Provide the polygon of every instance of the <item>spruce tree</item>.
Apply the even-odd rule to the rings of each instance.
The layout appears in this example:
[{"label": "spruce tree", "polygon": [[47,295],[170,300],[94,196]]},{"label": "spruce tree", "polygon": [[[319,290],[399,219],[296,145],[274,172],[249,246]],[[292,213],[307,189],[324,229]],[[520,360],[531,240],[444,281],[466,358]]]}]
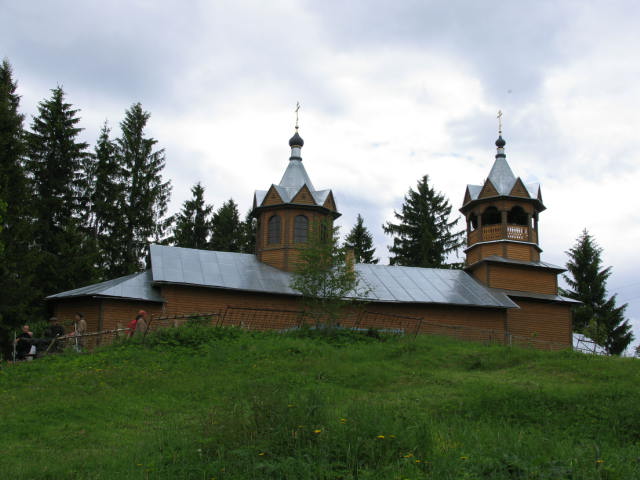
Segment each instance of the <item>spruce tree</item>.
[{"label": "spruce tree", "polygon": [[213,206],[205,204],[204,195],[205,188],[199,182],[191,188],[193,197],[183,203],[182,210],[172,218],[173,228],[173,234],[170,240],[171,244],[180,247],[200,249],[204,249],[208,248],[212,225],[211,215],[213,210]]},{"label": "spruce tree", "polygon": [[2,211],[2,219],[0,223],[0,243],[3,247],[0,253],[0,349],[7,353],[10,348],[9,336],[12,328],[16,328],[30,317],[39,299],[38,294],[32,287],[36,251],[31,244],[32,232],[29,204],[32,195],[24,167],[25,148],[23,122],[25,117],[19,112],[20,98],[16,93],[17,85],[9,62],[5,58],[0,65],[0,207]]},{"label": "spruce tree", "polygon": [[51,98],[40,102],[37,115],[33,120],[28,137],[28,157],[27,167],[34,188],[33,212],[35,224],[33,241],[40,251],[37,272],[37,283],[41,296],[84,285],[94,280],[94,251],[83,227],[83,204],[82,193],[83,169],[90,154],[87,150],[88,144],[79,140],[80,133],[78,111],[65,101],[65,94],[61,86],[51,90]]},{"label": "spruce tree", "polygon": [[126,275],[144,268],[144,260],[148,252],[148,246],[151,241],[159,241],[164,235],[166,224],[164,217],[171,192],[170,181],[163,181],[162,174],[165,164],[164,149],[154,150],[157,140],[145,137],[145,128],[151,114],[143,110],[140,103],[135,103],[125,113],[125,118],[120,124],[122,135],[116,142],[116,155],[124,173],[124,180],[122,184],[124,188],[122,211],[123,221],[121,230],[114,234],[119,243],[122,253],[122,259],[113,266],[113,272],[118,275]]},{"label": "spruce tree", "polygon": [[360,263],[377,264],[379,260],[374,257],[375,253],[375,249],[373,246],[373,237],[363,223],[364,221],[362,216],[358,214],[356,223],[350,232],[345,241],[348,246],[353,249],[356,263]]},{"label": "spruce tree", "polygon": [[420,267],[440,268],[450,266],[445,264],[448,255],[457,252],[464,243],[464,231],[452,232],[459,219],[449,221],[452,208],[445,196],[429,186],[429,179],[426,174],[418,182],[416,190],[410,189],[405,197],[400,214],[394,211],[394,215],[398,223],[387,222],[382,226],[385,233],[393,236],[393,245],[388,247],[391,254],[390,264]]},{"label": "spruce tree", "polygon": [[102,279],[109,279],[119,275],[119,267],[124,263],[121,237],[125,229],[122,212],[124,204],[124,170],[120,164],[115,142],[110,138],[110,128],[105,120],[95,147],[95,181],[93,190],[91,194],[92,216],[90,225],[98,246],[98,269]]},{"label": "spruce tree", "polygon": [[253,210],[249,210],[245,215],[245,219],[242,223],[242,228],[243,232],[242,239],[242,246],[240,251],[243,253],[247,253],[254,254],[255,252],[256,237],[257,231],[257,220],[251,214]]},{"label": "spruce tree", "polygon": [[566,265],[569,274],[562,275],[570,288],[560,290],[562,295],[583,302],[573,309],[573,331],[583,333],[607,349],[610,354],[621,354],[633,339],[631,326],[625,318],[624,314],[627,304],[616,306],[616,294],[608,298],[606,283],[611,274],[611,267],[602,268],[601,254],[602,250],[585,228],[574,245],[567,253],[569,260]]},{"label": "spruce tree", "polygon": [[232,252],[240,252],[242,248],[244,240],[244,228],[240,220],[237,205],[232,199],[228,199],[215,213],[212,220],[212,235],[210,243],[210,247],[212,250]]}]

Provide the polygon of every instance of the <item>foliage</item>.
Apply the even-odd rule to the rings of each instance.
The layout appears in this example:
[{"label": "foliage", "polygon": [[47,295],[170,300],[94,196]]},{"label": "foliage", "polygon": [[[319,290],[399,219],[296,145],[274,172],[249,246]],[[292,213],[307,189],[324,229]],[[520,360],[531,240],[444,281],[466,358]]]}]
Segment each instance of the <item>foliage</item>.
[{"label": "foliage", "polygon": [[[0,417],[1,470],[4,477],[18,479],[89,478],[274,479],[385,479],[392,478],[471,479],[538,479],[625,480],[640,477],[640,405],[637,388],[640,376],[633,359],[591,356],[568,352],[545,352],[479,344],[425,336],[388,342],[361,342],[339,346],[315,339],[230,330],[230,338],[211,338],[195,347],[186,344],[144,346],[130,342],[87,355],[64,354],[0,370],[0,403],[6,407]],[[30,432],[29,425],[38,425],[37,433]]]},{"label": "foliage", "polygon": [[16,92],[17,86],[10,63],[5,58],[0,65],[0,204],[3,208],[1,215],[0,230],[0,244],[3,248],[0,254],[0,355],[9,353],[10,347],[10,331],[26,320],[30,311],[38,301],[37,293],[32,287],[33,272],[35,267],[34,250],[31,245],[32,229],[29,208],[29,202],[32,196],[24,168],[25,146],[23,124],[24,117],[19,111],[20,98]]},{"label": "foliage", "polygon": [[358,214],[356,223],[345,240],[345,243],[354,250],[355,261],[356,263],[377,264],[379,259],[375,258],[375,249],[373,246],[373,238],[371,234],[363,224],[364,220],[362,216]]},{"label": "foliage", "polygon": [[36,272],[39,297],[91,282],[94,278],[93,266],[95,259],[95,251],[82,225],[85,202],[81,195],[83,182],[83,168],[89,155],[87,143],[79,141],[80,133],[78,111],[65,101],[65,94],[61,86],[51,90],[51,98],[41,101],[38,107],[38,114],[33,120],[28,137],[28,154],[27,171],[33,183],[34,192],[32,206],[35,223],[33,240],[39,251]]},{"label": "foliage", "polygon": [[569,259],[566,266],[569,273],[562,276],[570,288],[560,290],[563,295],[583,303],[573,308],[573,327],[575,331],[583,333],[607,349],[610,354],[621,354],[633,339],[631,326],[623,315],[627,305],[616,306],[616,295],[607,298],[607,290],[606,283],[611,274],[611,267],[602,268],[601,254],[602,250],[585,228],[578,238],[575,245],[567,252]]},{"label": "foliage", "polygon": [[121,213],[124,203],[124,197],[125,187],[124,183],[125,173],[124,169],[119,162],[116,145],[110,137],[110,129],[106,120],[101,130],[95,147],[94,186],[91,192],[92,215],[89,221],[89,226],[98,244],[99,251],[97,265],[103,280],[110,279],[119,274],[121,270],[115,267],[123,264],[123,251],[119,236],[124,231],[123,217]]},{"label": "foliage", "polygon": [[181,211],[172,217],[171,222],[174,224],[173,229],[173,234],[169,241],[173,245],[180,247],[202,249],[206,249],[209,245],[209,238],[211,234],[212,224],[211,214],[214,207],[206,204],[204,198],[204,188],[198,183],[191,188],[193,197],[183,203]]},{"label": "foliage", "polygon": [[257,229],[257,221],[252,215],[252,211],[251,209],[246,213],[244,222],[242,224],[243,236],[241,252],[244,253],[254,254],[255,252],[256,239]]},{"label": "foliage", "polygon": [[389,247],[391,265],[399,265],[434,268],[446,267],[446,261],[448,256],[457,252],[464,243],[464,231],[452,232],[459,219],[449,221],[452,208],[445,196],[429,186],[429,178],[426,174],[418,182],[416,190],[410,189],[405,197],[400,214],[394,211],[394,215],[398,223],[387,222],[382,226],[385,233],[393,236],[393,245]]},{"label": "foliage", "polygon": [[244,241],[244,229],[239,217],[237,204],[232,199],[228,199],[213,215],[212,224],[212,234],[210,242],[210,247],[212,250],[229,252],[240,252]]},{"label": "foliage", "polygon": [[353,300],[347,298],[362,297],[366,296],[365,290],[354,267],[353,261],[348,259],[346,247],[340,247],[338,243],[338,228],[327,222],[318,222],[311,225],[306,245],[300,250],[300,254],[291,278],[291,288],[301,293],[311,316],[317,324],[325,324],[330,328],[337,325],[340,317],[347,306],[353,305]]},{"label": "foliage", "polygon": [[164,235],[165,224],[164,220],[171,191],[170,181],[163,181],[162,174],[165,164],[164,149],[154,150],[157,140],[145,136],[145,129],[151,114],[143,110],[140,103],[135,103],[125,113],[125,118],[120,124],[122,135],[116,141],[116,154],[125,174],[124,181],[124,197],[122,212],[124,222],[121,231],[117,235],[123,254],[122,262],[114,267],[118,275],[124,275],[136,272],[145,267],[143,262],[146,256],[149,243],[160,240]]}]

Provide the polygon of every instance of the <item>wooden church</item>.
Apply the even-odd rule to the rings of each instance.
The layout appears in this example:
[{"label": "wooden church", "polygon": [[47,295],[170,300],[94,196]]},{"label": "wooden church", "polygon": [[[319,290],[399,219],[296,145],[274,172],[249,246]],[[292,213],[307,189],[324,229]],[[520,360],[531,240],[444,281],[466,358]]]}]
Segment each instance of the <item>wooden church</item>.
[{"label": "wooden church", "polygon": [[[506,159],[504,139],[499,135],[495,160],[487,178],[482,185],[468,185],[460,211],[466,217],[467,231],[466,264],[464,270],[435,269],[382,265],[358,264],[354,266],[367,293],[360,308],[346,316],[341,323],[347,328],[374,328],[411,333],[438,334],[474,340],[528,345],[546,349],[572,348],[571,301],[558,295],[557,275],[564,269],[541,261],[538,240],[539,215],[544,208],[539,184],[527,184],[514,175]],[[257,220],[256,255],[150,245],[150,270],[54,295],[47,298],[52,311],[61,321],[70,320],[78,310],[86,315],[89,331],[102,331],[125,325],[141,308],[157,319],[209,313],[214,323],[253,329],[293,329],[304,321],[300,294],[290,287],[291,273],[301,250],[307,241],[310,226],[323,221],[331,224],[339,215],[331,189],[317,190],[306,171],[301,153],[304,143],[297,128],[289,143],[291,153],[280,182],[253,194],[253,215]]]}]

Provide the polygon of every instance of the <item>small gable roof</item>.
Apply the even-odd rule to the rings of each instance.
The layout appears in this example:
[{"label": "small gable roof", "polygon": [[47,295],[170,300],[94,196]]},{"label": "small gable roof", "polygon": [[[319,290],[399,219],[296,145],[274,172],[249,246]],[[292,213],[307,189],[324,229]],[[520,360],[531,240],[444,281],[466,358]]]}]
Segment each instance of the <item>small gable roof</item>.
[{"label": "small gable roof", "polygon": [[47,300],[89,296],[94,297],[105,297],[148,301],[155,302],[164,302],[157,288],[152,285],[152,277],[150,269],[142,272],[136,273],[111,280],[75,289],[48,296]]}]

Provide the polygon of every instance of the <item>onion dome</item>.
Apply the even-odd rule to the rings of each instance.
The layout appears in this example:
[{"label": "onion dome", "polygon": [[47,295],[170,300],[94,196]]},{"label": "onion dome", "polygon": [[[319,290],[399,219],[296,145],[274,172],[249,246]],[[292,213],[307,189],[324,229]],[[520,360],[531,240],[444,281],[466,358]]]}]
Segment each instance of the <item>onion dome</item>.
[{"label": "onion dome", "polygon": [[289,146],[293,148],[294,147],[301,147],[305,144],[304,143],[303,139],[299,135],[297,127],[295,133],[291,138],[289,141]]},{"label": "onion dome", "polygon": [[501,135],[500,134],[498,138],[495,143],[495,144],[498,148],[502,148],[506,145],[506,141],[503,139]]}]

